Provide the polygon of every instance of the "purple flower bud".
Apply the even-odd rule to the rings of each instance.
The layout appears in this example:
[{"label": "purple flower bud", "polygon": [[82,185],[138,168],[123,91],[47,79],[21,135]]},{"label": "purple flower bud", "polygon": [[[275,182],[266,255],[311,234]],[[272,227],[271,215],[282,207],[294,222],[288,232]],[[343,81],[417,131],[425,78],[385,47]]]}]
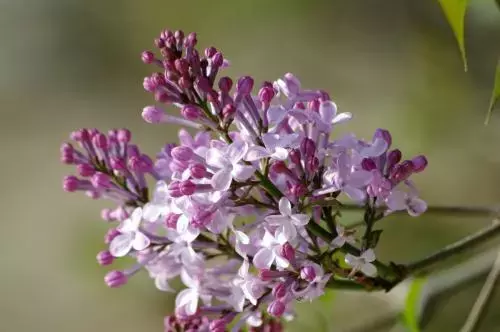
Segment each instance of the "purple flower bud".
[{"label": "purple flower bud", "polygon": [[105,221],[106,221],[110,222],[115,220],[114,215],[113,217],[113,212],[112,210],[108,208],[105,208],[101,210],[101,218]]},{"label": "purple flower bud", "polygon": [[142,112],[142,116],[145,121],[152,124],[161,123],[165,116],[164,112],[160,109],[154,106],[145,106]]},{"label": "purple flower bud", "polygon": [[205,57],[210,58],[216,54],[217,50],[216,48],[211,46],[211,47],[206,48],[204,51]]},{"label": "purple flower bud", "polygon": [[390,176],[392,180],[398,183],[407,179],[412,174],[413,170],[413,165],[412,161],[408,160],[405,160],[399,164],[395,165],[392,171]]},{"label": "purple flower bud", "polygon": [[177,42],[182,45],[183,39],[184,41],[184,36],[185,36],[183,31],[181,30],[177,30],[176,32],[175,30],[174,36]]},{"label": "purple flower bud", "polygon": [[172,229],[176,229],[177,223],[178,220],[181,215],[179,214],[169,213],[165,218],[165,224],[168,228]]},{"label": "purple flower bud", "polygon": [[194,33],[190,33],[185,40],[185,46],[188,47],[195,47],[197,43],[197,37],[196,33],[192,32]]},{"label": "purple flower bud", "polygon": [[302,183],[298,183],[290,186],[290,192],[293,196],[297,197],[301,197],[305,195],[307,192],[307,187]]},{"label": "purple flower bud", "polygon": [[277,174],[288,173],[289,171],[289,170],[285,162],[283,161],[275,161],[271,166],[270,170],[275,173]]},{"label": "purple flower bud", "polygon": [[191,176],[197,179],[200,179],[206,176],[206,167],[202,164],[198,163],[190,166]]},{"label": "purple flower bud", "polygon": [[188,162],[186,162],[179,160],[173,160],[169,163],[169,167],[172,172],[182,172],[188,168],[189,166]]},{"label": "purple flower bud", "polygon": [[301,278],[309,282],[313,282],[316,277],[316,273],[315,269],[311,266],[306,266],[302,268],[300,274]]},{"label": "purple flower bud", "polygon": [[62,144],[60,149],[61,155],[61,161],[64,163],[68,164],[72,164],[74,161],[74,148],[71,144],[67,143],[63,143],[65,144]]},{"label": "purple flower bud", "polygon": [[130,157],[136,157],[140,155],[140,152],[138,146],[134,144],[131,144],[127,146],[127,155]]},{"label": "purple flower bud", "polygon": [[224,119],[226,120],[232,118],[236,112],[236,110],[235,106],[231,104],[228,104],[224,106],[222,113]]},{"label": "purple flower bud", "polygon": [[170,183],[168,187],[169,193],[171,197],[181,197],[183,196],[182,191],[181,193],[180,182],[178,181],[174,181]]},{"label": "purple flower bud", "polygon": [[98,253],[96,258],[99,265],[104,266],[113,264],[114,258],[108,250],[106,250]]},{"label": "purple flower bud", "polygon": [[212,332],[222,332],[226,331],[226,327],[227,323],[225,319],[221,318],[219,319],[213,320],[209,325],[209,331]]},{"label": "purple flower bud", "polygon": [[260,279],[263,281],[269,281],[274,279],[275,277],[276,279],[276,272],[278,271],[274,271],[267,269],[261,269],[258,274]]},{"label": "purple flower bud", "polygon": [[261,88],[258,93],[259,100],[264,104],[268,105],[274,97],[275,95],[274,89],[273,88],[268,86],[265,86]]},{"label": "purple flower bud", "polygon": [[184,195],[186,196],[191,195],[195,192],[196,188],[196,184],[188,180],[180,182],[179,187],[180,192]]},{"label": "purple flower bud", "polygon": [[110,160],[110,165],[113,170],[122,171],[128,168],[124,160],[121,158],[112,157]]},{"label": "purple flower bud", "polygon": [[381,138],[385,140],[387,143],[389,148],[390,145],[391,147],[392,141],[392,137],[389,131],[384,129],[380,129],[380,128],[376,130],[373,137],[374,141],[377,138]]},{"label": "purple flower bud", "polygon": [[320,104],[321,103],[319,99],[314,99],[308,103],[307,107],[310,111],[319,112]]},{"label": "purple flower bud", "polygon": [[189,73],[189,64],[186,59],[180,58],[182,59],[176,59],[174,63],[176,70],[182,74],[183,75],[185,75]]},{"label": "purple flower bud", "polygon": [[316,151],[316,145],[314,141],[307,137],[303,139],[300,146],[300,150],[302,154],[303,155],[304,155],[306,159],[310,158],[314,156]]},{"label": "purple flower bud", "polygon": [[144,90],[150,92],[154,92],[157,86],[154,82],[154,80],[153,79],[149,77],[145,77],[143,81],[143,86]]},{"label": "purple flower bud", "polygon": [[279,282],[272,290],[272,294],[274,297],[274,298],[278,299],[282,298],[286,296],[288,291],[288,287],[286,283],[282,282]]},{"label": "purple flower bud", "polygon": [[192,158],[193,154],[193,150],[190,148],[186,146],[177,146],[179,147],[174,147],[171,152],[172,157],[175,159],[182,161],[188,161]]},{"label": "purple flower bud", "polygon": [[126,275],[123,272],[119,271],[112,271],[107,274],[106,275],[104,279],[108,287],[115,288],[121,287],[123,285],[127,283],[128,279]]},{"label": "purple flower bud", "polygon": [[157,72],[155,73],[153,73],[152,76],[153,83],[154,83],[156,87],[160,86],[164,86],[166,85],[166,81],[165,76],[163,73]]},{"label": "purple flower bud", "polygon": [[391,151],[390,151],[387,156],[387,170],[390,172],[394,166],[400,162],[402,158],[402,154],[400,150],[399,149],[395,149]]},{"label": "purple flower bud", "polygon": [[92,176],[91,181],[92,186],[97,189],[106,189],[111,187],[112,185],[111,179],[109,175],[99,172],[97,172]]},{"label": "purple flower bud", "polygon": [[157,48],[161,48],[165,47],[165,43],[163,39],[161,38],[156,38],[154,41],[154,43]]},{"label": "purple flower bud", "polygon": [[218,84],[219,88],[222,92],[226,92],[226,93],[230,91],[232,87],[233,83],[230,77],[223,77],[219,79],[219,83]]},{"label": "purple flower bud", "polygon": [[300,152],[296,149],[290,150],[289,157],[292,162],[293,163],[297,165],[300,164],[301,157]]},{"label": "purple flower bud", "polygon": [[367,171],[369,171],[373,170],[377,168],[376,164],[374,160],[370,158],[364,158],[361,163],[362,168]]},{"label": "purple flower bud", "polygon": [[212,58],[212,63],[214,67],[221,67],[224,61],[224,58],[221,52],[216,52]]},{"label": "purple flower bud", "polygon": [[99,133],[95,135],[92,140],[94,145],[98,148],[105,150],[108,148],[108,141],[107,136],[101,133]]},{"label": "purple flower bud", "polygon": [[160,38],[164,39],[164,40],[168,38],[173,36],[174,35],[172,31],[167,29],[166,29],[162,31],[160,35]]},{"label": "purple flower bud", "polygon": [[413,171],[416,173],[422,172],[427,166],[428,162],[426,157],[422,155],[421,155],[413,158],[411,161],[413,165]]},{"label": "purple flower bud", "polygon": [[129,143],[131,139],[131,132],[127,129],[119,129],[117,133],[117,138],[119,142],[124,143]]},{"label": "purple flower bud", "polygon": [[246,95],[250,94],[253,88],[254,82],[253,78],[249,76],[243,76],[238,80],[236,88],[237,92],[238,93],[242,95]]},{"label": "purple flower bud", "polygon": [[146,64],[150,64],[154,62],[155,58],[153,52],[149,51],[143,51],[141,55],[141,60]]},{"label": "purple flower bud", "polygon": [[289,261],[291,261],[295,259],[295,250],[291,244],[287,242],[281,246],[280,252],[281,256],[288,260]]},{"label": "purple flower bud", "polygon": [[198,107],[194,105],[188,105],[190,104],[186,105],[182,108],[181,113],[185,119],[193,121],[199,120],[198,119],[202,116],[202,112],[199,107]]},{"label": "purple flower bud", "polygon": [[106,244],[110,244],[113,239],[117,236],[121,234],[120,231],[115,228],[110,228],[105,235],[104,239],[104,243]]},{"label": "purple flower bud", "polygon": [[83,163],[85,164],[81,164],[77,165],[77,171],[79,175],[85,177],[89,177],[94,175],[96,171],[94,167],[91,165],[87,163]]},{"label": "purple flower bud", "polygon": [[310,173],[315,173],[319,168],[319,160],[317,157],[313,157],[306,160],[306,170]]},{"label": "purple flower bud", "polygon": [[66,176],[63,180],[63,189],[67,192],[73,192],[79,189],[80,181],[77,177],[73,176]]},{"label": "purple flower bud", "polygon": [[203,77],[198,77],[195,83],[197,88],[202,91],[209,94],[213,92],[213,90],[212,86],[210,82],[207,78]]},{"label": "purple flower bud", "polygon": [[81,129],[72,133],[71,135],[71,139],[77,141],[82,142],[91,140],[90,139],[90,135],[88,130],[84,128]]},{"label": "purple flower bud", "polygon": [[268,310],[267,310],[269,314],[275,317],[281,317],[285,311],[286,307],[284,303],[283,302],[279,300],[274,300],[276,301],[271,302],[268,307]]}]

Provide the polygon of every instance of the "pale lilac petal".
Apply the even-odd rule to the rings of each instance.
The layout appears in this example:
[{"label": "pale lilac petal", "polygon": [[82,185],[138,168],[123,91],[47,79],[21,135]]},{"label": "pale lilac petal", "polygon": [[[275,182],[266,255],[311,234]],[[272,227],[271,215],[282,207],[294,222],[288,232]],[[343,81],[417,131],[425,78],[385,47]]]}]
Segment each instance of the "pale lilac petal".
[{"label": "pale lilac petal", "polygon": [[182,240],[188,243],[190,243],[194,241],[198,236],[200,233],[200,229],[192,227],[188,227],[186,231],[183,233],[181,235]]},{"label": "pale lilac petal", "polygon": [[320,196],[326,194],[331,193],[338,190],[339,189],[336,185],[332,185],[314,191],[313,194],[315,196]]},{"label": "pale lilac petal", "polygon": [[245,141],[241,140],[236,140],[238,141],[235,141],[227,148],[226,153],[228,159],[233,165],[237,163],[247,154],[248,150],[248,145]]},{"label": "pale lilac petal", "polygon": [[181,215],[178,219],[176,225],[176,231],[181,234],[186,232],[188,228],[189,224],[189,220],[185,215]]},{"label": "pale lilac petal", "polygon": [[362,258],[367,262],[371,262],[375,261],[376,257],[374,252],[373,249],[369,249],[365,251],[364,251],[360,258]]},{"label": "pale lilac petal", "polygon": [[253,166],[243,165],[236,164],[235,166],[234,164],[233,170],[231,174],[234,178],[236,180],[242,182],[240,181],[245,181],[249,179],[254,174],[255,170]]},{"label": "pale lilac petal", "polygon": [[271,133],[267,133],[262,135],[262,140],[266,148],[267,149],[272,151],[273,150],[277,147],[280,140],[280,135]]},{"label": "pale lilac petal", "polygon": [[245,296],[253,305],[257,305],[258,298],[260,297],[262,292],[260,291],[260,287],[253,282],[252,281],[248,281],[242,284],[242,290]]},{"label": "pale lilac petal", "polygon": [[261,146],[254,146],[249,149],[249,150],[245,158],[245,160],[250,161],[256,161],[261,159],[270,156],[270,155],[269,151],[265,148]]},{"label": "pale lilac petal", "polygon": [[331,243],[333,247],[339,248],[343,246],[345,244],[346,240],[343,236],[337,236]]},{"label": "pale lilac petal", "polygon": [[335,103],[331,101],[323,101],[320,105],[319,109],[319,113],[323,122],[327,124],[331,124],[337,112],[337,107]]},{"label": "pale lilac petal", "polygon": [[267,116],[269,124],[273,125],[277,124],[283,120],[287,113],[287,110],[282,106],[276,106],[272,105],[274,106],[270,106],[267,112]]},{"label": "pale lilac petal", "polygon": [[134,226],[135,224],[136,226],[136,230],[142,220],[143,211],[141,207],[137,207],[139,208],[134,209],[130,218]]},{"label": "pale lilac petal", "polygon": [[132,248],[132,246],[134,238],[134,233],[125,233],[117,236],[111,241],[110,245],[109,250],[112,256],[117,257],[123,257],[127,255],[130,251]]},{"label": "pale lilac petal", "polygon": [[406,203],[406,193],[396,190],[392,191],[390,195],[388,196],[386,200],[386,204],[390,210],[395,211],[405,210],[407,208]]},{"label": "pale lilac petal", "polygon": [[416,197],[411,199],[409,203],[407,208],[409,215],[415,217],[420,215],[423,213],[427,210],[427,203],[421,199]]},{"label": "pale lilac petal", "polygon": [[161,275],[156,276],[155,281],[155,285],[158,290],[166,292],[174,292],[174,289],[171,288],[168,282],[168,280],[164,275],[160,274]]},{"label": "pale lilac petal", "polygon": [[250,274],[248,273],[250,266],[250,265],[249,261],[245,259],[242,264],[238,271],[238,276],[243,279],[247,279],[245,278]]},{"label": "pale lilac petal", "polygon": [[287,216],[291,216],[292,212],[291,208],[291,204],[289,200],[285,197],[282,197],[279,202],[279,210],[282,215]]},{"label": "pale lilac petal", "polygon": [[243,244],[249,244],[250,242],[250,238],[244,232],[236,230],[234,230],[235,235],[238,241],[242,243]]},{"label": "pale lilac petal", "polygon": [[192,137],[188,131],[182,128],[179,132],[178,136],[179,138],[179,140],[182,146],[192,147],[196,144],[195,143]]},{"label": "pale lilac petal", "polygon": [[253,259],[253,265],[259,269],[270,268],[275,258],[275,255],[273,250],[268,248],[261,248],[255,255]]},{"label": "pale lilac petal", "polygon": [[370,263],[366,263],[361,266],[361,272],[367,276],[371,277],[375,277],[377,274],[377,269],[374,265]]},{"label": "pale lilac petal", "polygon": [[363,187],[369,184],[373,177],[372,173],[368,171],[363,170],[359,170],[352,173],[351,174],[348,181],[349,185],[359,188]]},{"label": "pale lilac petal", "polygon": [[288,157],[289,153],[287,149],[281,147],[277,147],[276,149],[275,147],[275,152],[271,155],[272,159],[279,160],[286,160]]},{"label": "pale lilac petal", "polygon": [[180,292],[179,293],[176,298],[176,308],[183,308],[186,314],[190,316],[195,314],[197,310],[198,302],[198,292],[194,289],[185,289]]},{"label": "pale lilac petal", "polygon": [[297,234],[295,226],[289,222],[287,222],[283,224],[276,230],[275,236],[278,242],[278,243],[283,244],[292,240],[297,236]]},{"label": "pale lilac petal", "polygon": [[277,267],[280,269],[284,269],[289,267],[288,266],[291,264],[287,260],[279,255],[276,255],[275,258]]},{"label": "pale lilac petal", "polygon": [[352,120],[352,114],[349,112],[343,112],[345,113],[341,113],[334,117],[332,121],[332,124],[339,124],[350,120],[351,118]]},{"label": "pale lilac petal", "polygon": [[214,167],[223,169],[226,168],[230,166],[230,162],[218,148],[212,148],[207,151],[206,156],[206,161],[208,165]]},{"label": "pale lilac petal", "polygon": [[289,217],[281,215],[269,215],[271,216],[266,216],[265,219],[269,224],[274,226],[283,224],[284,223],[289,222]]},{"label": "pale lilac petal", "polygon": [[387,141],[381,138],[376,138],[373,143],[369,146],[361,149],[360,154],[361,156],[366,157],[378,157],[388,149],[388,145]]},{"label": "pale lilac petal", "polygon": [[197,279],[191,276],[190,272],[189,274],[184,268],[181,273],[181,280],[186,287],[193,288],[197,288],[199,285],[199,283]]},{"label": "pale lilac petal", "polygon": [[360,202],[364,200],[366,196],[366,191],[348,185],[343,188],[344,193],[355,202]]},{"label": "pale lilac petal", "polygon": [[292,217],[293,223],[297,226],[303,226],[307,225],[311,217],[305,214],[293,214]]},{"label": "pale lilac petal", "polygon": [[356,268],[359,266],[360,262],[360,258],[355,256],[351,254],[346,254],[345,257],[345,262],[351,266],[351,267]]},{"label": "pale lilac petal", "polygon": [[143,218],[147,221],[151,222],[155,222],[160,216],[161,209],[156,205],[151,203],[147,203],[144,207],[143,214]]},{"label": "pale lilac petal", "polygon": [[150,245],[150,241],[148,237],[144,234],[141,232],[136,232],[135,235],[135,237],[133,241],[132,246],[136,251],[141,251],[145,249]]},{"label": "pale lilac petal", "polygon": [[225,191],[229,189],[232,181],[231,170],[225,169],[223,169],[215,173],[211,179],[211,184],[214,189],[220,191]]}]

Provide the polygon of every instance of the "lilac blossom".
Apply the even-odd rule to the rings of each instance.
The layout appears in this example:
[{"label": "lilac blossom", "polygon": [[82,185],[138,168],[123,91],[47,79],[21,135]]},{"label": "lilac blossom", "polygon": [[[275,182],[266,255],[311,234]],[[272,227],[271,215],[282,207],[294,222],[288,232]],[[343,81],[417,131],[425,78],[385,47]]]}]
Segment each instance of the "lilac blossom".
[{"label": "lilac blossom", "polygon": [[[171,142],[163,146],[154,159],[143,153],[131,140],[131,133],[126,129],[111,130],[105,134],[96,129],[81,129],[70,134],[74,144],[66,143],[61,146],[61,162],[75,166],[77,175],[65,176],[62,187],[68,192],[82,192],[94,199],[109,199],[115,206],[102,211],[101,216],[110,226],[104,241],[110,248],[97,254],[97,262],[104,266],[113,265],[120,257],[131,256],[136,262],[130,268],[110,271],[104,278],[108,287],[121,287],[140,270],[145,269],[159,291],[176,292],[169,284],[179,277],[185,287],[177,293],[175,313],[165,319],[165,331],[225,331],[230,323],[236,328],[281,329],[282,320],[292,317],[294,302],[319,298],[339,276],[347,282],[371,289],[391,289],[376,270],[384,264],[377,261],[373,249],[358,239],[354,231],[343,229],[341,222],[343,206],[353,200],[355,207],[365,210],[364,221],[368,225],[395,211],[406,210],[415,217],[427,209],[410,178],[427,167],[427,160],[423,155],[404,160],[401,150],[392,148],[393,140],[388,130],[377,129],[370,140],[359,139],[353,133],[337,138],[335,127],[352,119],[352,113],[338,111],[338,107],[324,90],[303,89],[299,79],[290,72],[273,81],[265,81],[258,88],[250,75],[235,79],[222,75],[228,62],[219,50],[211,46],[202,51],[197,48],[197,34],[163,30],[153,42],[160,52],[144,51],[140,57],[144,63],[158,67],[143,83],[144,89],[153,96],[156,104],[142,109],[143,119],[149,123],[181,126],[177,143]],[[348,265],[326,260],[330,253],[339,253]],[[179,109],[177,113],[166,113],[167,108]]]}]

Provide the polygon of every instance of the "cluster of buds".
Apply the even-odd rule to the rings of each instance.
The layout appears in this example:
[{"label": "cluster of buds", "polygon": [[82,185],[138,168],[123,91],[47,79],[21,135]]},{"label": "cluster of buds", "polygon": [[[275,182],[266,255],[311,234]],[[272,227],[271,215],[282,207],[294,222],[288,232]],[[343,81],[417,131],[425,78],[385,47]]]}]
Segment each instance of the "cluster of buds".
[{"label": "cluster of buds", "polygon": [[[401,150],[391,148],[393,139],[387,130],[377,129],[371,140],[363,140],[351,134],[337,138],[332,137],[334,128],[352,118],[351,113],[338,113],[336,105],[323,90],[303,90],[298,79],[290,73],[273,82],[264,82],[254,96],[254,81],[249,75],[238,79],[234,87],[231,77],[218,77],[219,72],[229,64],[215,47],[206,48],[202,57],[196,48],[197,35],[166,30],[154,41],[161,57],[150,51],[143,52],[141,60],[160,69],[144,81],[145,90],[152,93],[159,105],[145,107],[141,115],[148,123],[170,123],[197,130],[193,137],[185,128],[179,131],[179,142],[165,145],[153,161],[130,142],[130,133],[125,130],[112,130],[106,135],[96,130],[81,129],[70,136],[80,145],[79,151],[68,143],[62,146],[62,162],[76,166],[80,178],[69,176],[64,179],[64,189],[71,192],[83,189],[92,198],[111,198],[118,206],[102,211],[102,219],[116,224],[105,236],[106,249],[96,256],[100,265],[111,265],[117,257],[132,256],[138,262],[128,269],[110,271],[104,279],[109,287],[121,287],[139,270],[146,269],[160,291],[175,292],[169,281],[179,277],[186,288],[177,292],[175,314],[165,319],[165,331],[226,331],[230,327],[237,332],[246,324],[253,331],[282,331],[282,319],[289,320],[294,318],[294,302],[318,298],[330,287],[357,287],[369,289],[390,289],[401,277],[401,271],[395,265],[386,265],[376,259],[374,249],[380,237],[380,230],[373,230],[375,222],[396,211],[407,210],[412,217],[422,214],[427,208],[409,177],[426,169],[427,161],[423,155],[403,160]],[[354,230],[343,227],[339,213],[347,203],[364,209],[365,234],[358,238]],[[168,114],[164,109],[167,105],[179,108],[179,114]],[[148,189],[146,174],[156,182],[154,188]]]}]

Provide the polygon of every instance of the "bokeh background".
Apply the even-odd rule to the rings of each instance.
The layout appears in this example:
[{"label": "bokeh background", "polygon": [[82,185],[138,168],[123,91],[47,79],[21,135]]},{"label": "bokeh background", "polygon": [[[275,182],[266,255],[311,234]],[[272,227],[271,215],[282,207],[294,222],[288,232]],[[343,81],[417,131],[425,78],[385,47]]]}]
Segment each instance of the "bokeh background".
[{"label": "bokeh background", "polygon": [[[140,62],[140,51],[151,48],[153,38],[165,27],[198,32],[201,46],[216,45],[232,63],[228,73],[235,76],[250,74],[258,81],[273,80],[290,71],[300,77],[304,87],[327,89],[342,110],[354,112],[356,118],[342,130],[353,130],[362,137],[370,137],[376,127],[388,128],[392,133],[394,142],[407,156],[423,152],[431,162],[428,170],[416,178],[423,197],[433,204],[460,205],[500,205],[500,114],[495,115],[487,128],[482,125],[488,104],[497,57],[500,53],[500,11],[494,0],[471,1],[466,20],[466,42],[470,71],[465,74],[453,35],[436,0],[320,0],[298,1],[287,0],[217,1],[123,0],[119,1],[81,0],[0,0],[0,153],[1,157],[0,286],[0,331],[12,332],[162,331],[162,318],[170,309],[172,297],[157,291],[145,274],[133,279],[126,288],[110,290],[103,283],[104,269],[97,266],[93,256],[103,248],[102,237],[107,227],[99,218],[99,211],[106,203],[92,201],[80,194],[68,195],[61,190],[61,177],[72,169],[59,164],[59,146],[72,130],[82,127],[100,128],[129,127],[145,151],[154,154],[164,143],[176,139],[177,128],[147,125],[140,117],[142,107],[153,102],[142,89],[142,78],[152,70]],[[420,257],[489,223],[487,218],[429,216],[419,218],[393,217],[380,224],[385,230],[378,253],[382,259],[404,262]],[[336,293],[313,305],[302,305],[299,309],[301,316],[289,329],[296,331],[389,331],[391,324],[375,327],[374,319],[385,317],[389,304],[379,297],[364,294]],[[424,331],[458,331],[485,278],[478,278],[465,286],[438,296],[426,314]],[[500,331],[500,291],[488,309],[480,326],[480,331]]]}]

